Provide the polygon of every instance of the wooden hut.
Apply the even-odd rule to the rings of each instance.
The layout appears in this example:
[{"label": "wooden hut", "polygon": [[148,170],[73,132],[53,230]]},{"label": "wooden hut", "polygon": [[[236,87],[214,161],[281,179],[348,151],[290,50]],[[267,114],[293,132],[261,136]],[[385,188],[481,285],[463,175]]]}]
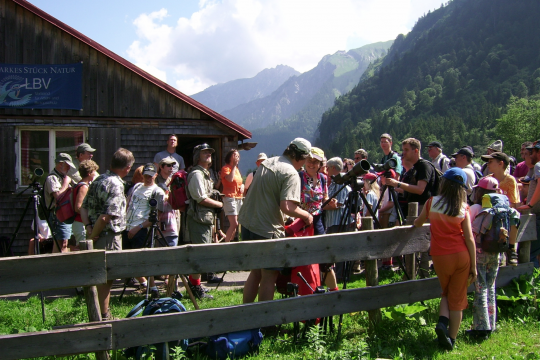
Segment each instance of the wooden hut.
[{"label": "wooden hut", "polygon": [[[109,168],[110,156],[120,146],[132,151],[136,159],[135,167],[151,161],[156,153],[165,149],[168,135],[173,133],[178,136],[179,144],[177,152],[184,157],[187,167],[192,163],[192,150],[195,145],[206,142],[216,149],[215,166],[218,170],[222,164],[225,153],[251,137],[250,132],[132,64],[69,26],[61,22],[25,0],[0,0],[0,61],[0,234],[11,237],[22,214],[28,196],[18,197],[14,194],[26,189],[35,168],[40,167],[47,173],[53,169],[55,155],[60,152],[69,152],[74,158],[76,146],[83,141],[97,149],[93,157],[103,171]],[[75,100],[80,102],[80,109],[70,104],[63,108],[43,101],[33,108],[21,105],[24,101],[23,93],[33,86],[33,98],[52,96],[44,89],[51,71],[58,72],[57,65],[80,70],[80,84],[71,84]],[[32,237],[31,216],[27,213],[13,248],[16,253],[26,252],[28,240]],[[14,84],[21,81],[21,64],[34,71],[34,78],[26,81],[25,88],[15,91]]]}]

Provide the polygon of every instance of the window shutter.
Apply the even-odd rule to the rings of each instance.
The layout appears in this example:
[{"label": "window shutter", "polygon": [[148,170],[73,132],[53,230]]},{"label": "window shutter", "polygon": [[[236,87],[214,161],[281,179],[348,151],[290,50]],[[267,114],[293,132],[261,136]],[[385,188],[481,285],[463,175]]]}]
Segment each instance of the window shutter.
[{"label": "window shutter", "polygon": [[117,149],[121,147],[121,128],[88,128],[88,138],[86,142],[91,146],[96,149],[92,160],[98,164],[100,168],[98,171],[102,175],[105,171],[109,169],[112,156]]},{"label": "window shutter", "polygon": [[16,149],[17,144],[15,140],[16,134],[16,130],[14,126],[2,126],[0,129],[0,155],[1,153],[0,162],[0,191],[5,192],[11,192],[15,191],[17,186],[16,181],[16,162],[17,158]]}]

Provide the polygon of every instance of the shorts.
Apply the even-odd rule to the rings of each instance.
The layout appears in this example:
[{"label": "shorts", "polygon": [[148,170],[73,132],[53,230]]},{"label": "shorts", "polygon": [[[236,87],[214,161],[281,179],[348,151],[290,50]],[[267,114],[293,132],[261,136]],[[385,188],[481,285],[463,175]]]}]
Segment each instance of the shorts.
[{"label": "shorts", "polygon": [[[267,238],[252,232],[248,229],[246,227],[242,226],[241,231],[242,241],[259,240],[269,240],[272,238]],[[281,267],[273,267],[271,268],[263,268],[266,270],[270,270],[281,271],[285,268]]]},{"label": "shorts", "polygon": [[186,220],[187,230],[189,234],[189,238],[192,244],[208,244],[212,243],[212,231],[213,225],[203,224],[195,221],[192,216],[188,215]]},{"label": "shorts", "polygon": [[445,255],[432,255],[433,264],[439,280],[442,290],[442,297],[446,296],[448,300],[449,310],[454,311],[458,311],[466,309],[468,306],[467,293],[467,283],[470,270],[470,256],[468,251],[462,251],[457,253]]},{"label": "shorts", "polygon": [[76,244],[77,246],[81,240],[86,240],[86,233],[85,228],[83,223],[78,221],[74,221],[72,225],[72,232],[75,238]]},{"label": "shorts", "polygon": [[226,216],[233,215],[237,216],[242,206],[243,202],[242,198],[223,197],[223,207]]},{"label": "shorts", "polygon": [[51,225],[54,236],[57,240],[68,240],[71,238],[72,232],[72,224],[67,224],[59,221],[56,216],[54,208],[50,214],[49,220]]},{"label": "shorts", "polygon": [[138,249],[145,248],[146,246],[146,242],[147,238],[148,230],[147,228],[142,228],[137,232],[133,238],[129,239],[128,234],[128,230],[124,231],[122,234],[123,242],[125,249]]},{"label": "shorts", "polygon": [[98,239],[94,241],[94,249],[103,249],[107,251],[118,251],[122,250],[122,233],[114,233],[111,231],[103,231]]}]

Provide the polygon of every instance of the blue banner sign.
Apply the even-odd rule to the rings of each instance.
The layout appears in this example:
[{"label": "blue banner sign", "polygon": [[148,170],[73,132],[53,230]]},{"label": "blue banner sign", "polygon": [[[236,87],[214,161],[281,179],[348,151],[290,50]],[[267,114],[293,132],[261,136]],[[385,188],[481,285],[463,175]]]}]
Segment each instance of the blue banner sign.
[{"label": "blue banner sign", "polygon": [[8,64],[0,64],[0,108],[48,109],[67,109],[82,110],[82,63],[76,63],[74,64],[48,65]]}]

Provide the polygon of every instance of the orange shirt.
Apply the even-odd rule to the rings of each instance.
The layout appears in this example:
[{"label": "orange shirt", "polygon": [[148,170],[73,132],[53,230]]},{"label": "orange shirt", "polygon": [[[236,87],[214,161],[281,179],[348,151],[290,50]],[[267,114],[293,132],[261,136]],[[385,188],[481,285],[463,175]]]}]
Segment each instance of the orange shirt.
[{"label": "orange shirt", "polygon": [[505,173],[505,178],[499,183],[499,187],[502,191],[502,194],[506,195],[508,198],[510,203],[519,203],[520,201],[519,191],[518,188],[517,183],[514,177],[510,175],[506,174]]},{"label": "orange shirt", "polygon": [[232,170],[231,166],[227,164],[227,165],[223,166],[221,170],[221,178],[223,186],[223,194],[227,197],[238,198],[242,198],[243,195],[241,190],[241,186],[243,182],[240,172],[236,166],[234,177],[232,182],[227,181],[224,177],[230,174]]},{"label": "orange shirt", "polygon": [[457,253],[463,251],[468,251],[465,240],[461,224],[465,219],[466,212],[469,211],[468,205],[464,203],[459,215],[455,217],[447,215],[443,212],[445,207],[443,203],[435,205],[441,196],[436,196],[429,199],[426,203],[428,219],[430,219],[431,245],[430,254],[435,256],[442,255],[447,255]]}]

